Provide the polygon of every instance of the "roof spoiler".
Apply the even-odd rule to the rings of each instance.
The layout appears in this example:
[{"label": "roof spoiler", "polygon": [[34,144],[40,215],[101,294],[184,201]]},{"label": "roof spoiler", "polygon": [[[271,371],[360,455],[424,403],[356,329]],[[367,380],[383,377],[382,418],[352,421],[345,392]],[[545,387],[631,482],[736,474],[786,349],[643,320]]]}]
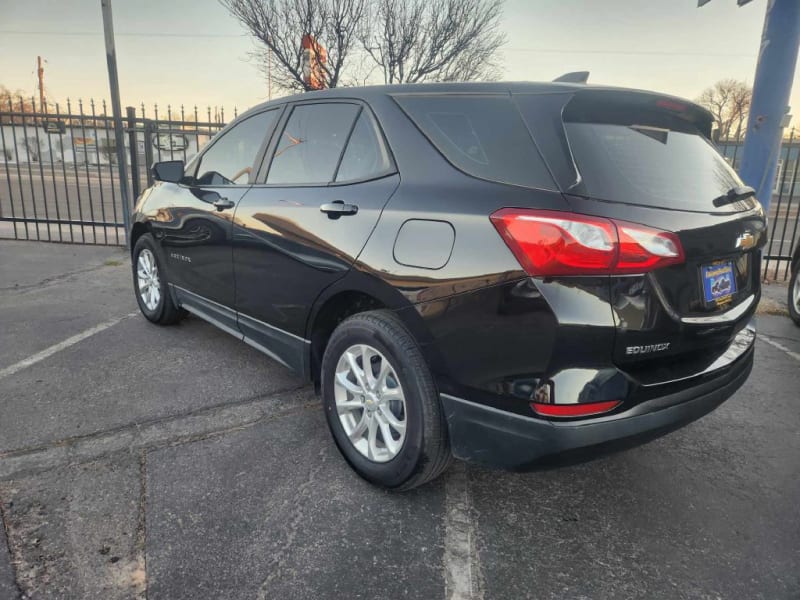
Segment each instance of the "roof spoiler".
[{"label": "roof spoiler", "polygon": [[692,102],[680,98],[647,91],[619,89],[600,89],[588,86],[574,91],[570,100],[563,108],[562,115],[565,121],[580,122],[612,123],[623,125],[651,125],[660,126],[657,122],[653,122],[654,115],[660,115],[692,124],[694,128],[699,129],[706,138],[710,138],[713,115],[706,109]]},{"label": "roof spoiler", "polygon": [[553,82],[572,83],[586,84],[588,80],[590,73],[589,71],[577,71],[573,72],[569,72],[562,75],[553,80]]}]

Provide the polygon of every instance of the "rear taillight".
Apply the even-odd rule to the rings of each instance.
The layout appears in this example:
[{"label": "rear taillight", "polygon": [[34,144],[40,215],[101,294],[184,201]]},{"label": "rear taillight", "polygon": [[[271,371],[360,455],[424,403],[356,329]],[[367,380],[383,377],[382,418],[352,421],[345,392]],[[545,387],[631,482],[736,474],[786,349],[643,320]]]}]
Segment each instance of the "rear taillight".
[{"label": "rear taillight", "polygon": [[527,273],[533,276],[597,275],[642,273],[684,261],[684,254],[678,237],[672,233],[632,223],[566,212],[509,208],[504,208],[492,214],[490,218],[496,228]]}]

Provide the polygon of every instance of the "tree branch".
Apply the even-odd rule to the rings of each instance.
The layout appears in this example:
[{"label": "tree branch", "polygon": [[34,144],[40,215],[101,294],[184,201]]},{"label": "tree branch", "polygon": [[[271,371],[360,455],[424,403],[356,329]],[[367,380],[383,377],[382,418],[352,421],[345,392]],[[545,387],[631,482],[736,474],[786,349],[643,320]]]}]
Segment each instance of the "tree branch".
[{"label": "tree branch", "polygon": [[356,40],[356,32],[362,20],[367,0],[218,0],[238,20],[258,44],[257,57],[265,65],[271,60],[273,78],[277,86],[293,91],[306,91],[310,88],[303,75],[303,50],[301,44],[302,37],[307,34],[314,38],[316,54],[320,55],[324,47],[327,54],[327,63],[318,63],[326,87],[337,87],[346,66],[348,56]]},{"label": "tree branch", "polygon": [[385,83],[414,83],[426,81],[444,81],[469,80],[497,76],[497,52],[506,40],[500,29],[503,0],[374,0],[368,19],[369,24],[359,30],[359,39],[365,51],[383,72]]}]

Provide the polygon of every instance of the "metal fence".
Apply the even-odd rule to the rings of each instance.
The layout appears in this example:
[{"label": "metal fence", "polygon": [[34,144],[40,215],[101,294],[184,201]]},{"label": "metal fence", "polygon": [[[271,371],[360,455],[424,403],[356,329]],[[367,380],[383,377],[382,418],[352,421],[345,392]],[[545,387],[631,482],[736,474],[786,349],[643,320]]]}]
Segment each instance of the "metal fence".
[{"label": "metal fence", "polygon": [[[800,226],[800,165],[800,133],[793,127],[784,138],[778,153],[778,167],[772,190],[772,197],[769,204],[768,219],[769,229],[767,245],[763,250],[762,266],[764,279],[779,280],[786,280],[790,274],[792,252],[799,242],[798,230]],[[744,143],[743,137],[719,140],[718,149],[733,167],[738,171]]]},{"label": "metal fence", "polygon": [[[0,174],[6,181],[0,183],[0,238],[117,245],[125,243],[113,121],[104,102],[83,102],[37,106],[35,98],[28,100],[17,98],[0,105]],[[174,109],[170,106],[160,112],[156,104],[149,113],[143,104],[136,108],[128,106],[126,116],[125,156],[130,166],[132,199],[152,183],[149,167],[155,161],[178,159],[189,161],[225,123],[224,110]],[[778,169],[769,210],[769,238],[764,253],[764,278],[785,280],[789,274],[791,253],[799,241],[800,215],[800,132],[791,129],[782,144],[778,160]],[[718,149],[737,170],[743,146],[743,138],[719,140]]]},{"label": "metal fence", "polygon": [[[94,101],[38,106],[35,99],[17,99],[4,101],[0,108],[0,175],[6,182],[0,182],[0,238],[74,243],[120,245],[125,243],[120,182],[112,118],[104,101],[98,104]],[[152,182],[148,166],[155,161],[174,159],[190,160],[225,123],[224,109],[200,111],[194,106],[188,113],[183,106],[174,111],[171,106],[160,112],[156,104],[149,112],[143,106],[127,108],[125,146],[124,151],[130,170],[130,188],[133,199]]]}]

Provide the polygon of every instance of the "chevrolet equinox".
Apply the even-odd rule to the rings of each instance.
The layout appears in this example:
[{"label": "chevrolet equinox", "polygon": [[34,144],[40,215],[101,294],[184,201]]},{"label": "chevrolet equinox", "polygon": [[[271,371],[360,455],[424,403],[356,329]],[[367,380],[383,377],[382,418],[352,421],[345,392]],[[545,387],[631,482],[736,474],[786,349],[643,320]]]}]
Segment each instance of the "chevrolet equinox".
[{"label": "chevrolet equinox", "polygon": [[755,333],[751,320],[760,296],[759,251],[765,240],[765,217],[760,203],[710,143],[712,115],[683,99],[642,91],[559,82],[442,84],[335,89],[278,99],[251,109],[226,127],[190,162],[165,161],[152,165],[154,184],[137,199],[130,234],[135,295],[144,317],[161,325],[175,323],[188,311],[226,331],[316,384],[334,441],[354,471],[372,483],[397,490],[416,487],[444,472],[452,457],[513,470],[580,460],[647,441],[705,415],[731,396],[744,383],[752,367]]}]

